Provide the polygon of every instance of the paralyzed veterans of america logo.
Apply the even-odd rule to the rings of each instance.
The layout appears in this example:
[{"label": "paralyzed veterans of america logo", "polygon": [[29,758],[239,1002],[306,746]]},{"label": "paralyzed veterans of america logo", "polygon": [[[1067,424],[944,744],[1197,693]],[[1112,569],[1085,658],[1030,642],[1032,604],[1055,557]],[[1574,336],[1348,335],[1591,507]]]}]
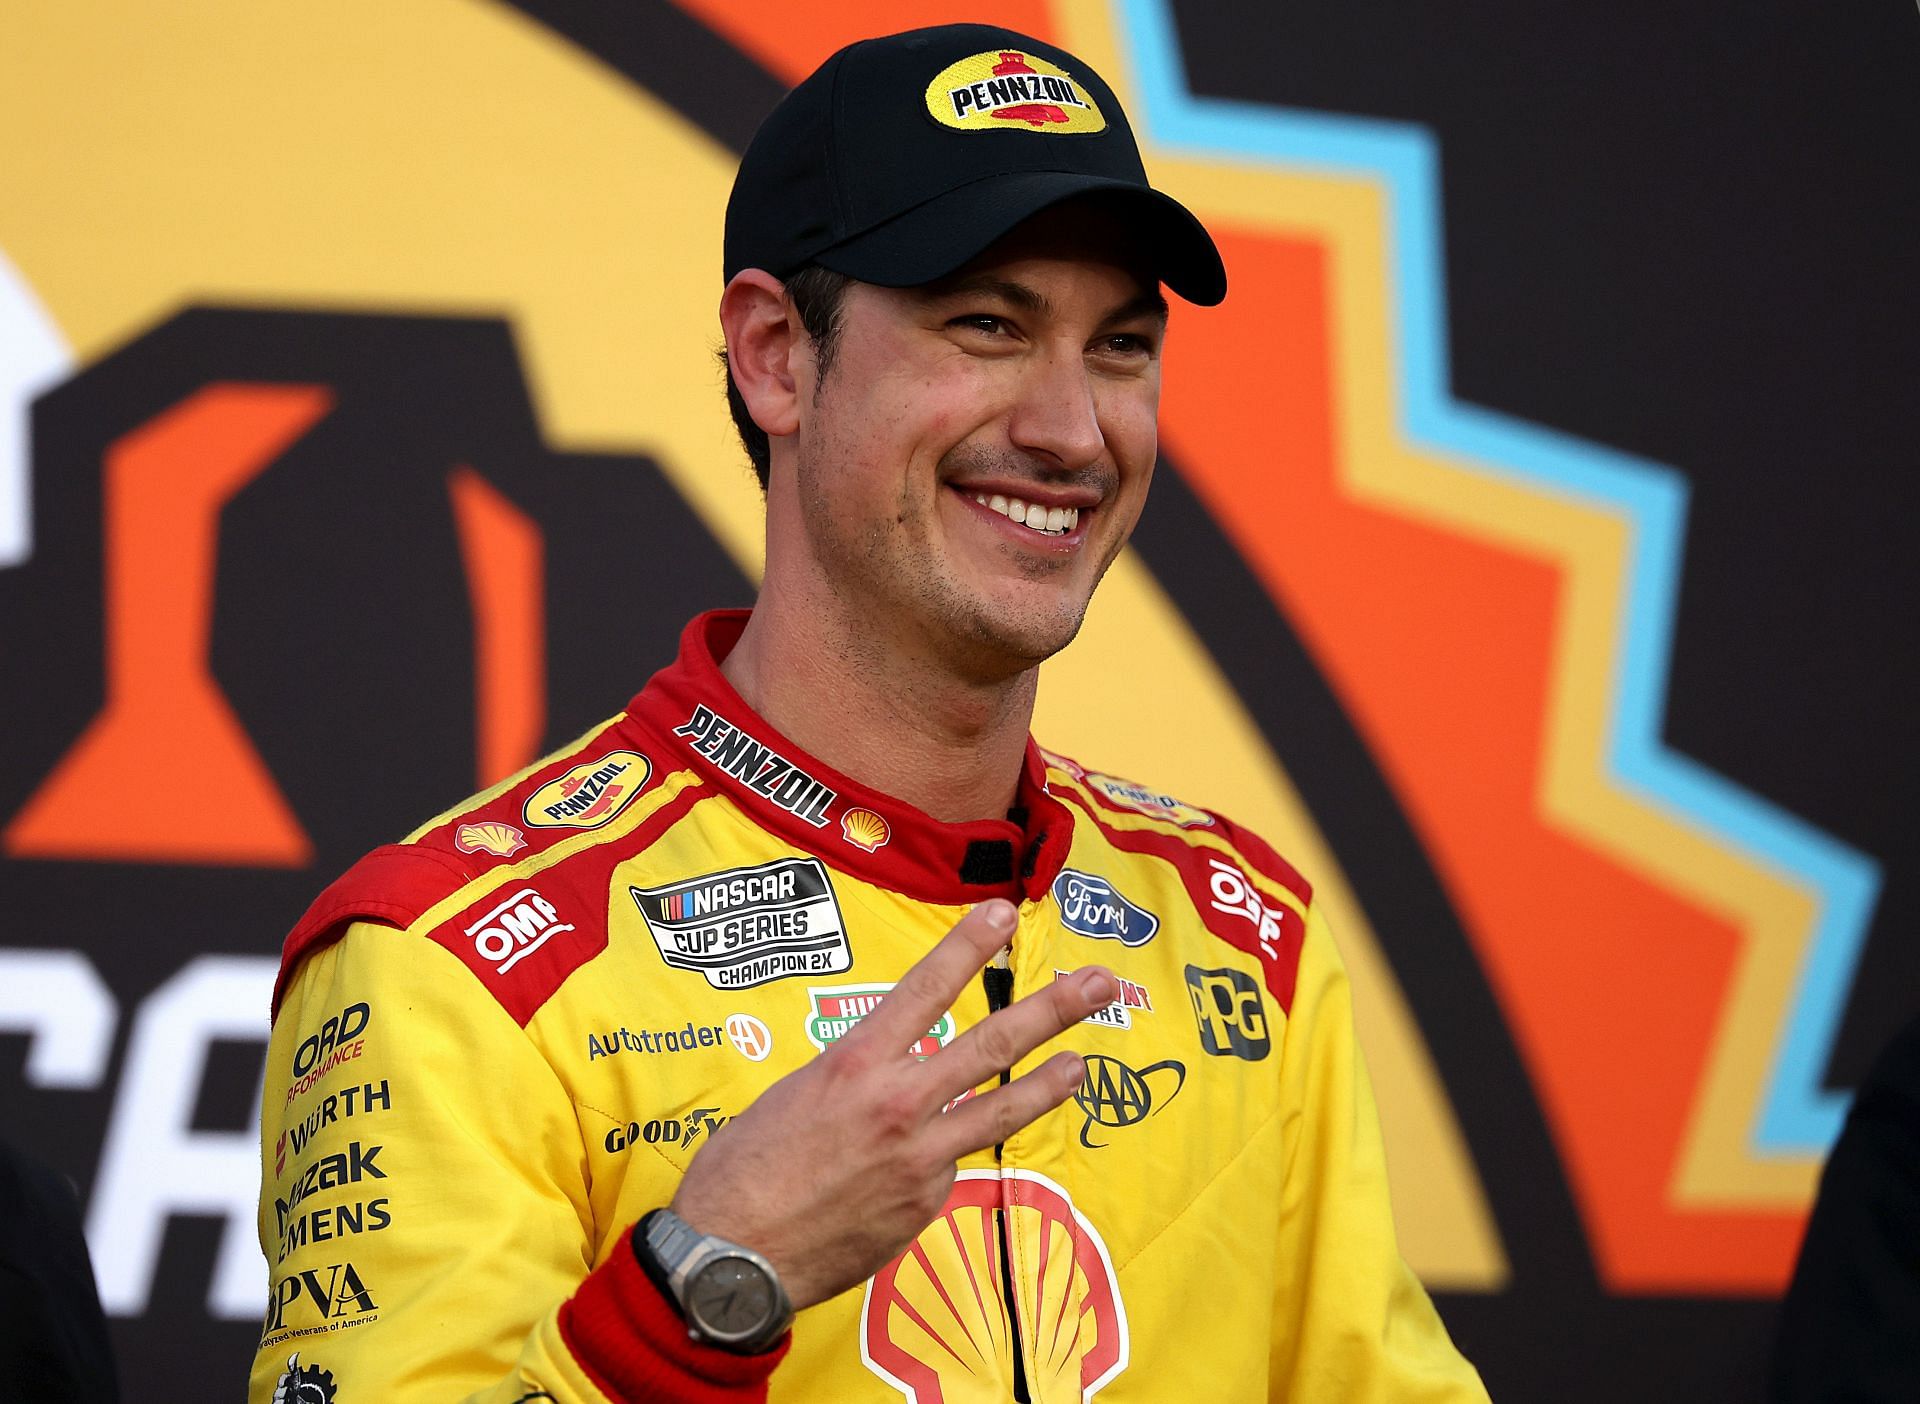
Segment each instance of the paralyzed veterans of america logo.
[{"label": "paralyzed veterans of america logo", "polygon": [[[914,1245],[868,1280],[861,1312],[860,1350],[867,1367],[913,1404],[961,1404],[1009,1397],[1015,1376],[1013,1349],[1021,1350],[1031,1399],[1090,1401],[1128,1366],[1130,1352],[1127,1316],[1108,1250],[1099,1231],[1057,1183],[1032,1170],[960,1170],[943,1212],[924,1229]],[[1003,1291],[999,1222],[1019,1262],[1031,1267]],[[1017,1299],[1010,1331],[1006,1303],[1009,1290]]]},{"label": "paralyzed veterans of america logo", "polygon": [[1054,881],[1051,891],[1061,913],[1062,924],[1070,931],[1087,937],[1117,940],[1130,947],[1142,946],[1154,936],[1159,924],[1157,916],[1127,899],[1107,880],[1096,875],[1072,869],[1063,869]]},{"label": "paralyzed veterans of america logo", "polygon": [[[877,1007],[893,987],[892,983],[854,986],[811,987],[809,991],[811,1011],[806,1026],[807,1037],[816,1048],[823,1050],[841,1038]],[[954,1021],[950,1011],[943,1014],[930,1030],[910,1046],[910,1051],[922,1059],[931,1056],[954,1038]]]},{"label": "paralyzed veterans of america logo", "polygon": [[615,751],[578,766],[537,789],[527,800],[522,813],[526,823],[539,827],[597,828],[609,822],[642,791],[652,771],[648,759],[635,751]]},{"label": "paralyzed veterans of america logo", "polygon": [[1105,129],[1107,122],[1089,95],[1070,75],[1047,60],[1017,51],[993,50],[969,56],[943,69],[928,86],[925,96],[928,113],[944,126],[960,130],[1039,130],[1051,133],[1093,134]]},{"label": "paralyzed veterans of america logo", "polygon": [[701,972],[715,989],[738,989],[792,976],[843,972],[851,967],[851,953],[842,915],[823,864],[817,859],[790,858],[753,867],[726,870],[647,889],[628,888],[668,966]]}]

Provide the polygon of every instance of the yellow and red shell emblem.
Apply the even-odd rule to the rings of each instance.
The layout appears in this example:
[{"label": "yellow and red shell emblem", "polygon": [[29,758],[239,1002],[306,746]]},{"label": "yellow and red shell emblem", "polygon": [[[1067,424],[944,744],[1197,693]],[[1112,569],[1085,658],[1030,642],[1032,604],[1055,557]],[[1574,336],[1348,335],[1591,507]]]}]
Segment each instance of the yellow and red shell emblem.
[{"label": "yellow and red shell emblem", "polygon": [[456,831],[454,840],[457,850],[469,853],[484,851],[500,857],[510,857],[526,846],[523,832],[513,825],[498,821],[463,823]]},{"label": "yellow and red shell emblem", "polygon": [[843,837],[846,841],[870,853],[890,842],[890,827],[884,817],[869,809],[855,807],[843,812],[840,823]]},{"label": "yellow and red shell emblem", "polygon": [[1106,129],[1107,121],[1089,93],[1074,77],[1044,58],[1012,50],[993,50],[975,54],[949,65],[934,77],[925,91],[926,110],[941,125],[963,131],[1028,130],[1061,133],[1092,134]]},{"label": "yellow and red shell emblem", "polygon": [[[960,1171],[945,1208],[908,1251],[869,1280],[862,1309],[861,1356],[870,1369],[914,1404],[1003,1404],[1012,1394],[1012,1350],[1021,1349],[1031,1398],[1090,1400],[1128,1366],[1129,1350],[1127,1318],[1105,1242],[1060,1186],[1038,1172],[1010,1169],[1003,1175],[984,1170]],[[1019,1249],[1008,1256],[1033,1270],[1014,1284],[1021,1341],[1011,1339],[994,1211],[1001,1210]]]},{"label": "yellow and red shell emblem", "polygon": [[593,829],[606,824],[639,795],[651,775],[651,764],[643,754],[626,750],[616,750],[581,764],[538,788],[525,802],[522,818],[531,826]]}]

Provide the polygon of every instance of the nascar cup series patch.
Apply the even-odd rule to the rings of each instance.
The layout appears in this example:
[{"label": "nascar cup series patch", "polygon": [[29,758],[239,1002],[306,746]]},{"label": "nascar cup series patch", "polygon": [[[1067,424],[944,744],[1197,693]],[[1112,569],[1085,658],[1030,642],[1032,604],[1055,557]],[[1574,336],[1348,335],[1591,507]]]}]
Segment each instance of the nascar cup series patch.
[{"label": "nascar cup series patch", "polygon": [[702,973],[713,988],[734,991],[793,976],[841,973],[851,968],[851,953],[843,918],[824,866],[818,859],[787,858],[753,867],[724,870],[652,888],[628,888],[667,966]]},{"label": "nascar cup series patch", "polygon": [[1052,134],[1094,134],[1106,129],[1106,119],[1085,89],[1068,74],[1043,58],[1015,51],[995,50],[969,56],[943,69],[926,88],[925,99],[928,112],[941,125],[964,131],[1005,130],[1043,131]]}]

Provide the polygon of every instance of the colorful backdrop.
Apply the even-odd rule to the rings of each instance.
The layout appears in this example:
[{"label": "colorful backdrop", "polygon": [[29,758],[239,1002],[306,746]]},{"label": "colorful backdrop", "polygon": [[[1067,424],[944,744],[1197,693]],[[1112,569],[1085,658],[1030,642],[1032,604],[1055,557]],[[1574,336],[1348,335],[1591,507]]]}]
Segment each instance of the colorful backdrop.
[{"label": "colorful backdrop", "polygon": [[1175,312],[1156,499],[1079,642],[1045,671],[1037,730],[1050,744],[1261,828],[1317,881],[1354,971],[1406,1250],[1500,1399],[1748,1399],[1822,1162],[1870,1056],[1920,1004],[1915,869],[1913,450],[1920,427],[1920,20],[1911,3],[1474,6],[1095,0],[749,5],[712,0],[438,0],[410,5],[15,5],[0,13],[0,1129],[74,1177],[130,1395],[157,1401],[237,1396],[264,1302],[253,1122],[277,942],[313,892],[354,857],[612,711],[664,660],[690,612],[750,599],[760,560],[758,495],[727,425],[714,353],[721,211],[737,152],[784,88],[845,40],[919,21],[992,18],[1073,48],[1126,98],[1154,174],[1218,232],[1234,287],[1222,310]]}]

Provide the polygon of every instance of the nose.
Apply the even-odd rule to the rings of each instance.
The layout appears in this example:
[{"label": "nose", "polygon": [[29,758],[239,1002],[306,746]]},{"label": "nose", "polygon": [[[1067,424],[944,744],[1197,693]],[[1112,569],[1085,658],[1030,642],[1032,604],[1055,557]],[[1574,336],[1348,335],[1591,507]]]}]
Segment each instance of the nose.
[{"label": "nose", "polygon": [[1080,469],[1099,461],[1106,448],[1091,374],[1079,355],[1053,352],[1024,367],[1009,426],[1009,436],[1014,446],[1051,459],[1066,469]]}]

